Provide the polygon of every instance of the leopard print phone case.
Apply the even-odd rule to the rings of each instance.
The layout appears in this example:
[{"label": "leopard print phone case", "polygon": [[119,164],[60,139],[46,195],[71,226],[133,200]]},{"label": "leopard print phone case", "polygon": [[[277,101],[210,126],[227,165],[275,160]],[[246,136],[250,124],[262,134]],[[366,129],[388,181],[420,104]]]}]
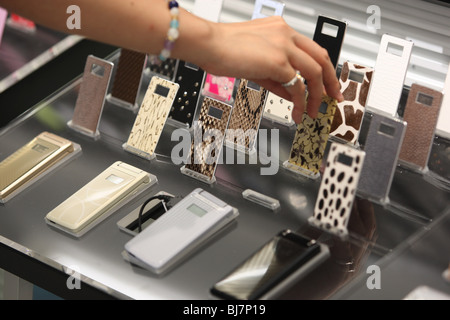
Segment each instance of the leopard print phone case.
[{"label": "leopard print phone case", "polygon": [[190,159],[186,165],[182,169],[182,173],[209,183],[214,182],[214,177],[220,155],[223,147],[224,139],[231,115],[232,106],[217,100],[205,96],[202,105],[198,121],[194,122],[194,140],[191,146]]},{"label": "leopard print phone case", "polygon": [[348,234],[347,227],[354,201],[361,171],[365,156],[365,152],[348,145],[335,142],[331,143],[324,172],[315,206],[313,217],[309,221],[313,223],[321,228],[339,235],[344,235]]},{"label": "leopard print phone case", "polygon": [[312,178],[318,178],[320,171],[330,133],[331,126],[337,105],[337,100],[328,96],[323,95],[322,101],[317,118],[313,119],[305,112],[303,116],[302,122],[298,125],[291,149],[290,158],[284,164],[285,167],[293,171]]},{"label": "leopard print phone case", "polygon": [[168,117],[169,112],[178,90],[179,85],[170,81],[157,77],[153,77],[149,85],[133,126],[127,142],[124,146],[124,149],[139,156],[149,159],[155,158],[154,152]]}]

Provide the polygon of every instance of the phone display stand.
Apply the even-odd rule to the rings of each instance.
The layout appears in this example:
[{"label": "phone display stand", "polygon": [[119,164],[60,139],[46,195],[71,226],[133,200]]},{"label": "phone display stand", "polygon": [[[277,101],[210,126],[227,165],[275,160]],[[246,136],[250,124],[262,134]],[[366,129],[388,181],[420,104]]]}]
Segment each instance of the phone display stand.
[{"label": "phone display stand", "polygon": [[75,107],[74,113],[72,118],[67,124],[71,129],[95,139],[99,139],[100,135],[98,128],[105,101],[106,94],[110,81],[113,67],[113,63],[102,59],[97,58],[91,55],[87,59],[83,77]]},{"label": "phone display stand", "polygon": [[149,153],[134,147],[125,142],[122,146],[122,147],[124,150],[137,156],[145,159],[150,161],[156,159],[156,153]]},{"label": "phone display stand", "polygon": [[72,160],[78,156],[81,153],[82,149],[80,145],[72,142],[73,146],[73,151],[67,155],[59,161],[54,164],[49,168],[42,173],[31,179],[6,197],[2,199],[0,199],[0,203],[5,203],[9,201],[22,192],[43,178]]},{"label": "phone display stand", "polygon": [[245,189],[242,193],[243,198],[250,201],[274,211],[278,210],[280,208],[280,204],[279,200],[276,199],[265,195],[250,189]]},{"label": "phone display stand", "polygon": [[183,174],[192,178],[210,185],[215,183],[216,181],[216,179],[215,175],[211,176],[209,176],[202,174],[198,172],[185,167],[184,165],[180,170],[182,174]]},{"label": "phone display stand", "polygon": [[106,99],[110,103],[114,105],[135,111],[140,108],[137,102],[141,86],[145,68],[147,61],[147,55],[143,53],[133,51],[122,48],[117,66],[117,69],[115,74],[111,93],[108,94]]}]

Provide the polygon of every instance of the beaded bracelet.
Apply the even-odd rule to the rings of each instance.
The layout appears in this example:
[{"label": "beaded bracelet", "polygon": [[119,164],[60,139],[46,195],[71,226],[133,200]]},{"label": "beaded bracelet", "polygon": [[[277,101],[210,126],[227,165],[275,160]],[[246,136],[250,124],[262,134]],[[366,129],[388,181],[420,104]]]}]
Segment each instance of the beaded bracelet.
[{"label": "beaded bracelet", "polygon": [[171,16],[170,28],[169,28],[165,42],[164,47],[159,56],[154,55],[152,58],[152,64],[159,64],[169,58],[174,47],[175,42],[179,36],[179,19],[178,21],[179,13],[179,5],[177,1],[171,0],[168,4]]}]

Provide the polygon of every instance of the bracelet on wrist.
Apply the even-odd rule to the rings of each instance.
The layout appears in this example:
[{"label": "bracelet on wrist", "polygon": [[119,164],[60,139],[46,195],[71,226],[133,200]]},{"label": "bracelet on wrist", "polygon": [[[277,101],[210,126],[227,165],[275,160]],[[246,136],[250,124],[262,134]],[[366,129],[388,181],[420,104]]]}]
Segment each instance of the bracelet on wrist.
[{"label": "bracelet on wrist", "polygon": [[170,27],[167,33],[167,36],[164,45],[164,47],[159,55],[155,55],[151,57],[153,64],[159,64],[164,61],[171,57],[171,51],[173,50],[175,43],[179,36],[179,5],[177,1],[173,0],[168,1],[168,7],[170,11],[171,17]]}]

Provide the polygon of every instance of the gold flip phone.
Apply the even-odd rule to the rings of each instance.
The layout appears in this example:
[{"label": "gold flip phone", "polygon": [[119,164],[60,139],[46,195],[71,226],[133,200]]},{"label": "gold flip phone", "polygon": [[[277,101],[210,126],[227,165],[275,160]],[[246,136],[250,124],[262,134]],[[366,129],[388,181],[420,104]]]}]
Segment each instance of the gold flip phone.
[{"label": "gold flip phone", "polygon": [[16,191],[34,178],[40,175],[66,156],[74,151],[73,143],[70,141],[48,132],[43,132],[0,163],[0,202],[6,202],[6,199]]},{"label": "gold flip phone", "polygon": [[125,202],[125,200],[135,195],[147,187],[156,182],[156,177],[152,177],[149,173],[127,164],[118,160],[75,193],[46,215],[47,221],[63,230],[76,235],[98,218],[105,214],[115,206]]}]

